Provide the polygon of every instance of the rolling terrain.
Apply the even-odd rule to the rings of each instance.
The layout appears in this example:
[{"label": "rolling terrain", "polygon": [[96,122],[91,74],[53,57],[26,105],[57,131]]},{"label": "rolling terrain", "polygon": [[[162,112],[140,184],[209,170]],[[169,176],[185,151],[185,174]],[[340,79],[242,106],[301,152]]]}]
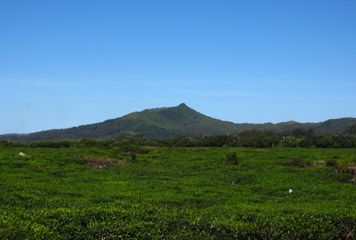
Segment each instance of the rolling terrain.
[{"label": "rolling terrain", "polygon": [[[326,239],[355,239],[356,227],[356,184],[350,181],[353,177],[348,172],[336,171],[338,167],[356,166],[356,149],[225,148],[166,148],[144,147],[134,160],[120,148],[83,147],[63,148],[0,148],[0,170],[1,174],[0,199],[0,239],[263,239]],[[237,159],[232,162],[224,160],[231,152],[236,153]]]}]

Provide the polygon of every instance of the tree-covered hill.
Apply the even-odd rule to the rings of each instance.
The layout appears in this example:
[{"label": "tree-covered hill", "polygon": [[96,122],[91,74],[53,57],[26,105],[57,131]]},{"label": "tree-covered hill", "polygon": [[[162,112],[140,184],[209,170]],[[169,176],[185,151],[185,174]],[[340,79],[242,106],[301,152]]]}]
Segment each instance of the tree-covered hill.
[{"label": "tree-covered hill", "polygon": [[75,139],[89,138],[98,139],[111,139],[121,135],[141,134],[148,138],[165,138],[179,136],[192,136],[215,135],[232,134],[252,130],[284,132],[292,131],[298,129],[312,130],[319,133],[326,133],[330,134],[343,133],[356,124],[356,118],[350,118],[334,119],[319,123],[300,123],[293,121],[278,123],[251,124],[247,123],[236,124],[231,122],[219,120],[200,113],[183,103],[177,106],[149,109],[139,112],[134,112],[119,118],[108,120],[103,122],[79,126],[66,129],[57,129],[25,134],[0,135],[0,139],[20,141],[33,141]]}]

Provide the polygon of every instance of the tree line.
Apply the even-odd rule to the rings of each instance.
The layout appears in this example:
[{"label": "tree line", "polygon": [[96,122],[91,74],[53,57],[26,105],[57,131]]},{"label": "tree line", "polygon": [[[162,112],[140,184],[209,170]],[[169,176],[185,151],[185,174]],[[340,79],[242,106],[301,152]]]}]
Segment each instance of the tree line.
[{"label": "tree line", "polygon": [[180,147],[220,147],[224,146],[237,147],[298,147],[310,148],[312,147],[323,148],[352,148],[356,147],[356,126],[352,126],[349,130],[342,134],[324,134],[316,133],[310,130],[298,129],[288,132],[281,133],[272,131],[262,131],[252,130],[239,133],[214,136],[183,136],[165,139],[148,139],[141,135],[120,136],[115,139],[104,140],[84,139],[77,141],[64,140],[60,141],[46,141],[25,143],[6,141],[0,141],[0,147],[20,147],[24,146],[29,147],[49,147],[53,148],[60,147],[82,147],[80,146],[91,147],[97,146],[104,147],[110,147],[130,145],[145,146]]}]

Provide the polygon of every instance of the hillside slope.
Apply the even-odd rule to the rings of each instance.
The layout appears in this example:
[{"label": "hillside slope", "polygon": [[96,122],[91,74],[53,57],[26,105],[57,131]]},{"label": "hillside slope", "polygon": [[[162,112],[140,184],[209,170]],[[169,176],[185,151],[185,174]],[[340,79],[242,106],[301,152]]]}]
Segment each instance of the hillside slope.
[{"label": "hillside slope", "polygon": [[183,103],[175,107],[169,107],[150,109],[139,112],[135,112],[115,119],[107,120],[103,122],[75,127],[66,129],[58,129],[38,132],[26,135],[6,135],[0,136],[4,139],[22,139],[28,141],[67,139],[76,139],[87,138],[104,139],[113,138],[123,134],[142,134],[149,138],[160,138],[171,137],[181,135],[199,135],[206,134],[211,135],[224,134],[237,131],[237,127],[234,123],[218,120],[204,115],[192,109]]},{"label": "hillside slope", "polygon": [[236,133],[253,129],[275,131],[280,132],[291,131],[297,128],[311,129],[320,133],[342,133],[349,129],[351,126],[356,124],[356,118],[350,118],[334,119],[319,123],[300,123],[292,121],[274,124],[270,123],[258,124],[251,124],[247,123],[237,124],[212,118],[196,111],[183,103],[177,106],[149,109],[139,112],[134,112],[119,118],[104,121],[99,123],[91,124],[65,129],[57,129],[38,132],[25,135],[21,134],[7,135],[1,135],[0,139],[24,141],[56,140],[89,138],[100,139],[109,139],[114,138],[120,135],[135,134],[141,134],[148,138],[164,138],[178,136],[189,136],[216,135]]}]

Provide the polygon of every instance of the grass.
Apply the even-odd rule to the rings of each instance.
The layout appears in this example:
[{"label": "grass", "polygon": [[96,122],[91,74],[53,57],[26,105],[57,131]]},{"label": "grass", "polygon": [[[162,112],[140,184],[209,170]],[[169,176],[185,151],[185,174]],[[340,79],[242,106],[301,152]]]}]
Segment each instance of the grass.
[{"label": "grass", "polygon": [[[117,153],[117,149],[93,148],[0,148],[0,239],[219,239],[356,239],[356,184],[350,183],[351,176],[347,173],[336,173],[334,165],[343,166],[356,165],[356,149],[316,149],[282,148],[264,149],[242,148],[152,148],[137,155],[137,160],[133,163],[127,155]],[[88,167],[86,160],[90,157],[113,160],[118,159],[125,160],[125,164],[106,167],[101,169]],[[224,164],[228,152],[236,152],[239,164]],[[312,163],[333,161],[332,166]],[[27,157],[17,156],[20,151],[26,153]],[[288,189],[293,189],[293,193],[289,194]]]}]

